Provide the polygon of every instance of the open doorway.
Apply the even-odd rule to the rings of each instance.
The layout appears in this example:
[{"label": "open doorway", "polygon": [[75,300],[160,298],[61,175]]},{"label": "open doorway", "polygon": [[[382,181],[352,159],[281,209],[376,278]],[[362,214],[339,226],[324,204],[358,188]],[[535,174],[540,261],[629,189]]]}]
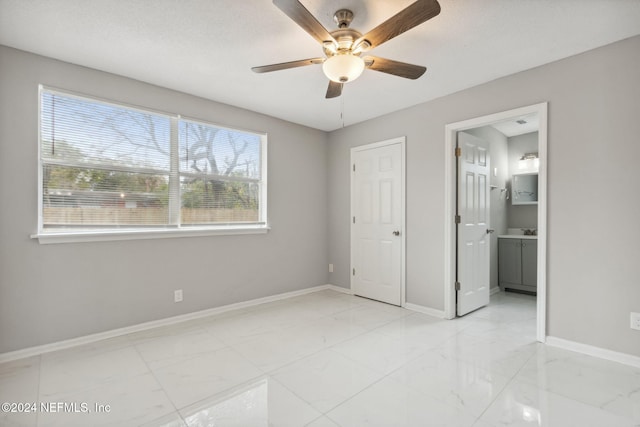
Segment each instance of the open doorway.
[{"label": "open doorway", "polygon": [[[515,138],[517,131],[510,131],[505,128],[499,132],[513,133],[514,148],[511,153],[502,153],[503,161],[494,163],[490,171],[492,178],[500,174],[502,180],[494,179],[495,187],[490,190],[492,198],[503,201],[505,207],[512,205],[517,210],[523,211],[518,219],[512,222],[513,227],[505,227],[508,223],[503,217],[498,234],[504,236],[523,233],[519,237],[513,236],[507,243],[525,242],[528,257],[533,249],[535,265],[533,274],[535,286],[531,284],[531,272],[527,270],[529,284],[524,286],[517,283],[506,283],[508,288],[537,294],[536,305],[536,339],[544,343],[546,334],[546,236],[547,128],[547,103],[542,103],[446,125],[445,202],[445,217],[446,221],[445,238],[445,317],[449,319],[456,317],[456,305],[458,293],[456,286],[458,272],[456,266],[458,252],[456,244],[457,240],[456,210],[457,206],[457,161],[455,157],[458,133],[465,132],[482,136],[482,129],[491,126],[496,131],[505,123],[512,124],[519,120],[526,122],[520,130],[527,137]],[[516,188],[514,193],[513,182],[530,182],[535,171],[537,180],[536,203],[526,198],[534,192],[525,189],[521,190]],[[497,235],[494,239],[494,254],[488,262],[487,268],[494,270],[492,276],[494,292],[499,288],[496,257],[498,256]],[[511,161],[520,150],[526,150],[517,157],[530,162],[508,161],[511,154]],[[537,145],[537,158],[533,158],[534,149],[531,144]],[[527,127],[537,126],[537,130],[525,131]],[[486,229],[495,229],[492,221]],[[507,218],[513,212],[502,212]],[[514,196],[518,198],[517,204],[513,205]],[[518,169],[521,163],[525,169]],[[519,216],[514,212],[514,218]],[[534,231],[536,236],[530,236]]]}]

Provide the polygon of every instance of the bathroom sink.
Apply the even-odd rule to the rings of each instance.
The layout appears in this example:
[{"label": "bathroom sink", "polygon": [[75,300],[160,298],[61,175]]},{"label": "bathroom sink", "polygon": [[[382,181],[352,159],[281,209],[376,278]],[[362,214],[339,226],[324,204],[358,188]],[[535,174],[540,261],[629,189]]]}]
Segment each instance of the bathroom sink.
[{"label": "bathroom sink", "polygon": [[525,234],[525,232],[532,233],[537,233],[537,229],[533,228],[529,229],[521,228],[507,228],[507,234],[497,236],[500,238],[524,239],[537,239],[537,235]]}]

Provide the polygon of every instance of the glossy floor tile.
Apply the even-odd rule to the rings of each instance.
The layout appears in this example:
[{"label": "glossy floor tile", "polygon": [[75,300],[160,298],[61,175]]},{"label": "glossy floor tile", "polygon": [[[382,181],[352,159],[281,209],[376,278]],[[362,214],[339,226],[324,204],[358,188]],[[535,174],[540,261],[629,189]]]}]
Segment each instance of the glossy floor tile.
[{"label": "glossy floor tile", "polygon": [[315,408],[322,413],[327,412],[372,384],[381,379],[384,375],[360,364],[331,349],[327,349],[288,365],[274,372],[271,376],[307,401]]},{"label": "glossy floor tile", "polygon": [[179,411],[188,427],[213,426],[255,427],[266,426],[276,426],[289,427],[304,426],[322,415],[306,402],[268,376],[263,376],[233,389],[229,390],[185,408]]},{"label": "glossy floor tile", "polygon": [[477,418],[468,414],[392,379],[387,377],[372,386],[366,389],[332,411],[326,415],[340,426],[386,426],[403,427],[426,426],[448,426],[471,427]]},{"label": "glossy floor tile", "polygon": [[535,297],[501,292],[491,297],[491,304],[460,319],[446,321],[393,306],[332,291],[323,291],[120,337],[0,365],[0,401],[37,404],[31,412],[5,411],[0,414],[0,426],[160,426],[164,427],[229,426],[345,427],[358,426],[562,426],[640,426],[640,369],[631,367],[535,343]]},{"label": "glossy floor tile", "polygon": [[628,427],[637,425],[632,419],[620,416],[600,408],[590,405],[550,392],[516,380],[511,383],[482,416],[483,425],[498,426],[541,426],[566,427],[570,426],[599,427]]},{"label": "glossy floor tile", "polygon": [[392,373],[389,377],[407,386],[423,393],[450,406],[454,407],[475,417],[480,416],[484,411],[496,398],[509,382],[510,378],[497,372],[452,358],[447,358],[436,352],[429,352]]}]

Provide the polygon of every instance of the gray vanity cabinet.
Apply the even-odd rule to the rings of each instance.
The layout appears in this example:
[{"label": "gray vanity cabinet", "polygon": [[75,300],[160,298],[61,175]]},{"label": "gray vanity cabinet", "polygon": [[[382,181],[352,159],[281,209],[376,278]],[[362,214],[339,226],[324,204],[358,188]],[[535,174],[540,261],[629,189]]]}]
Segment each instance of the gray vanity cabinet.
[{"label": "gray vanity cabinet", "polygon": [[503,238],[499,238],[499,245],[498,259],[499,265],[499,279],[502,289],[504,289],[504,284],[514,283],[516,284],[520,284],[522,280],[522,266],[521,243],[521,239]]},{"label": "gray vanity cabinet", "polygon": [[525,286],[531,287],[533,292],[537,292],[537,240],[529,239],[525,240],[522,240],[522,285]]},{"label": "gray vanity cabinet", "polygon": [[537,240],[533,239],[505,238],[498,238],[498,263],[499,283],[502,290],[506,288],[531,292],[537,292]]}]

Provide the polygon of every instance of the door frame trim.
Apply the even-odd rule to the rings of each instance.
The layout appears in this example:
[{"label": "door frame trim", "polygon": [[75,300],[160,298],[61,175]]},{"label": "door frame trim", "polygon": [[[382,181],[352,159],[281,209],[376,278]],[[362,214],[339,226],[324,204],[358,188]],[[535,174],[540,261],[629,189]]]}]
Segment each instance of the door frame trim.
[{"label": "door frame trim", "polygon": [[[350,226],[350,271],[353,271],[354,265],[354,254],[355,228],[351,219],[354,215],[355,209],[354,202],[354,187],[355,183],[354,176],[352,169],[356,152],[363,151],[399,144],[401,149],[401,248],[401,298],[400,303],[403,308],[406,303],[406,136],[402,136],[386,140],[368,144],[352,147],[350,150],[350,161],[349,165],[350,183],[350,216],[349,220]],[[350,291],[354,292],[354,275],[350,274]]]},{"label": "door frame trim", "polygon": [[547,285],[546,281],[547,239],[547,172],[548,102],[541,103],[509,110],[448,124],[445,125],[445,167],[444,220],[445,228],[444,251],[444,313],[446,319],[452,319],[456,316],[455,299],[455,241],[456,237],[454,216],[456,203],[455,196],[456,174],[454,152],[456,144],[456,132],[489,125],[523,115],[537,113],[539,118],[538,141],[538,154],[540,162],[538,182],[538,250],[537,254],[538,262],[537,270],[538,274],[537,282],[537,340],[544,343],[546,339],[546,321]]}]

